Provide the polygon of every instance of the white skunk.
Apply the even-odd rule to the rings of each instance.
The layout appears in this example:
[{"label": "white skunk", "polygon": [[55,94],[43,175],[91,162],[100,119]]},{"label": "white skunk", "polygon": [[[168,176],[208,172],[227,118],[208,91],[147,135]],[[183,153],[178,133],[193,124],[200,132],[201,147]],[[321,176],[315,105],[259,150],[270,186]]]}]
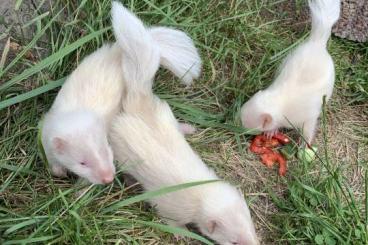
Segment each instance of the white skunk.
[{"label": "white skunk", "polygon": [[[215,173],[205,165],[199,157],[191,148],[178,128],[178,124],[168,104],[153,95],[151,87],[154,75],[157,69],[160,58],[158,52],[149,40],[149,33],[145,31],[140,20],[118,3],[113,2],[113,25],[118,27],[122,23],[127,23],[131,25],[123,29],[121,35],[117,34],[126,45],[123,51],[123,55],[130,57],[130,64],[126,62],[122,63],[122,67],[125,80],[129,81],[126,86],[127,95],[123,99],[123,113],[113,121],[110,133],[111,143],[116,159],[121,163],[128,164],[126,171],[138,180],[146,190],[155,190],[168,186],[195,181],[218,179]],[[203,233],[221,244],[236,244],[240,245],[253,244],[258,244],[257,238],[249,210],[242,194],[234,187],[227,183],[222,181],[194,187],[157,197],[150,200],[151,204],[156,207],[161,216],[170,224],[174,226],[184,227],[188,223],[194,222]]]},{"label": "white skunk", "polygon": [[340,11],[340,0],[311,0],[309,2],[312,18],[312,30],[309,38],[295,49],[284,61],[280,68],[280,72],[274,82],[267,89],[259,91],[248,101],[244,104],[241,110],[241,118],[244,127],[259,129],[272,136],[280,127],[291,127],[290,123],[298,128],[302,129],[306,141],[310,144],[314,138],[317,121],[320,113],[324,95],[328,101],[331,96],[333,89],[335,77],[334,64],[332,59],[327,50],[327,42],[330,36],[333,24],[338,20]]},{"label": "white skunk", "polygon": [[[117,40],[115,44],[104,46],[85,58],[69,77],[58,94],[50,110],[45,117],[42,129],[42,144],[53,174],[57,176],[64,176],[68,170],[93,183],[108,183],[113,180],[115,172],[112,152],[107,139],[107,132],[112,118],[121,108],[121,99],[124,93],[124,84],[128,81],[123,79],[122,63],[132,64],[130,56],[122,55],[122,49],[134,44],[123,43],[121,36],[125,27],[129,28],[131,24],[115,19],[114,30]],[[146,40],[135,40],[137,44],[149,42],[155,51],[155,55],[161,57],[161,64],[183,80],[185,84],[189,85],[193,79],[199,76],[201,68],[201,61],[197,51],[189,37],[182,32],[167,28],[159,27],[150,28],[150,35],[146,35]],[[156,72],[159,63],[146,66],[148,69],[153,67]],[[150,53],[143,53],[139,51],[143,57],[150,59]],[[129,68],[134,71],[139,64]],[[134,33],[133,29],[126,33]],[[141,35],[137,31],[134,35]],[[145,29],[142,24],[141,29]]]}]

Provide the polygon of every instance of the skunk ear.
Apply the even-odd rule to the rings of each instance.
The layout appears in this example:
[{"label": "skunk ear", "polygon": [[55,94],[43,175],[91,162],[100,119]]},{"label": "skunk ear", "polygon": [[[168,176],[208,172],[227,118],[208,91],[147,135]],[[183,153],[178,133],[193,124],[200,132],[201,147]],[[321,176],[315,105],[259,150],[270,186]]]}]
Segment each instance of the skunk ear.
[{"label": "skunk ear", "polygon": [[207,229],[210,234],[212,234],[214,231],[217,225],[218,225],[216,221],[214,220],[210,220],[207,224]]},{"label": "skunk ear", "polygon": [[63,139],[59,137],[54,137],[52,140],[52,144],[54,149],[60,154],[64,153],[67,146],[67,142]]},{"label": "skunk ear", "polygon": [[269,126],[272,122],[273,120],[272,116],[268,113],[265,113],[260,116],[261,117],[262,127],[264,129]]}]

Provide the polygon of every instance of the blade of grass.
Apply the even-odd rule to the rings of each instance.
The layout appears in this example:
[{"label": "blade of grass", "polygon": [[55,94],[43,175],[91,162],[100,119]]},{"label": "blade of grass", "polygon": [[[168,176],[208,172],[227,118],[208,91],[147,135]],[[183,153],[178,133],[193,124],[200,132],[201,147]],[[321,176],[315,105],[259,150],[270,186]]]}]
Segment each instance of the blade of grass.
[{"label": "blade of grass", "polygon": [[27,220],[34,219],[45,219],[50,217],[47,216],[37,216],[33,217],[24,217],[16,218],[2,219],[1,218],[0,223],[5,223],[10,221],[14,221],[12,222],[17,221]]},{"label": "blade of grass", "polygon": [[19,170],[19,172],[19,173],[23,173],[36,176],[41,176],[40,174],[34,171],[33,171],[26,169],[21,168],[20,170],[18,169],[20,168],[19,167],[11,165],[10,165],[3,163],[4,164],[0,164],[0,169],[6,169],[14,172],[17,171]]},{"label": "blade of grass", "polygon": [[9,37],[4,47],[4,49],[1,57],[0,64],[0,73],[3,70],[6,60],[8,53],[10,49],[10,39]]},{"label": "blade of grass", "polygon": [[2,244],[5,245],[22,244],[26,244],[35,243],[44,242],[52,239],[58,236],[59,235],[53,235],[49,236],[43,236],[34,238],[30,238],[18,240],[12,240],[6,241]]},{"label": "blade of grass", "polygon": [[58,80],[48,82],[47,84],[37,88],[30,91],[11,98],[0,102],[0,110],[1,110],[10,106],[24,101],[30,99],[47,92],[61,86],[65,81],[67,77],[65,77]]},{"label": "blade of grass", "polygon": [[38,21],[40,21],[44,18],[48,16],[51,13],[48,11],[44,13],[40,15],[39,15],[33,19],[31,20],[27,23],[22,26],[22,28],[25,28],[29,26]]},{"label": "blade of grass", "polygon": [[14,10],[17,11],[18,11],[23,1],[24,0],[17,0],[15,4]]},{"label": "blade of grass", "polygon": [[86,43],[99,36],[104,33],[110,29],[110,27],[106,27],[108,28],[105,28],[89,34],[83,37],[69,45],[61,49],[30,68],[23,71],[20,75],[16,76],[9,81],[0,86],[0,91],[4,90],[8,88],[14,84],[25,79],[34,74],[38,72],[52,64],[58,61],[70,53],[82,46]]},{"label": "blade of grass", "polygon": [[199,181],[182,184],[166,187],[157,190],[146,192],[124,200],[115,202],[110,205],[102,210],[102,213],[107,213],[115,210],[122,207],[138,202],[162,195],[173,192],[188,188],[199,185],[213,183],[221,180],[207,180],[205,181]]},{"label": "blade of grass", "polygon": [[173,24],[177,24],[178,23],[160,8],[156,5],[150,1],[146,0],[143,0],[145,3],[153,8],[158,11],[169,20],[171,20],[169,21]]},{"label": "blade of grass", "polygon": [[18,223],[14,225],[6,230],[5,229],[4,236],[10,235],[9,234],[23,228],[34,224],[40,221],[38,220],[40,219],[33,218],[35,219],[30,219],[26,221],[24,221],[20,223]]},{"label": "blade of grass", "polygon": [[6,189],[17,175],[22,172],[24,168],[26,168],[28,169],[31,162],[33,162],[33,161],[35,157],[33,156],[31,156],[29,160],[26,164],[21,165],[14,170],[11,174],[0,186],[0,193],[4,192]]},{"label": "blade of grass", "polygon": [[133,221],[137,223],[138,223],[158,229],[162,231],[170,233],[176,235],[183,236],[195,239],[209,245],[213,245],[213,243],[203,237],[199,235],[184,229],[161,224],[153,222],[137,220]]}]

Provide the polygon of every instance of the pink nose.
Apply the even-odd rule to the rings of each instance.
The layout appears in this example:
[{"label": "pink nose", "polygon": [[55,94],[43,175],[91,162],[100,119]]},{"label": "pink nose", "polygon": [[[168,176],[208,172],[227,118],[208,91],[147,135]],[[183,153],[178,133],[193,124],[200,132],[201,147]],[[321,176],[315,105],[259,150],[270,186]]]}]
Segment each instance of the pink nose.
[{"label": "pink nose", "polygon": [[102,179],[102,183],[106,184],[110,183],[114,180],[114,176],[112,175],[105,175],[107,176],[103,176]]}]

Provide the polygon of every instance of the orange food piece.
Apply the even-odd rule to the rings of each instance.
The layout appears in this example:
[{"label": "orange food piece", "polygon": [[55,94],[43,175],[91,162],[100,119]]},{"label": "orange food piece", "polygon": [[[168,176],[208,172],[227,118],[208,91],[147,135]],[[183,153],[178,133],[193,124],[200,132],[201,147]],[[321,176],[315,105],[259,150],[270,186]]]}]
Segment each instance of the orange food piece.
[{"label": "orange food piece", "polygon": [[279,146],[281,144],[280,141],[275,138],[269,138],[271,139],[267,139],[264,143],[264,146],[269,148],[273,148]]},{"label": "orange food piece", "polygon": [[275,153],[277,154],[277,161],[279,164],[279,175],[281,176],[285,176],[287,171],[287,162],[285,158],[279,153]]},{"label": "orange food piece", "polygon": [[290,139],[285,135],[279,132],[277,133],[272,137],[276,139],[281,143],[284,144],[286,144],[290,142]]},{"label": "orange food piece", "polygon": [[269,148],[273,148],[276,147],[280,145],[280,143],[277,139],[273,138],[268,139],[266,136],[262,135],[257,135],[253,140],[250,146],[250,151],[259,154],[269,153],[271,149]]},{"label": "orange food piece", "polygon": [[285,176],[287,171],[287,163],[285,158],[279,153],[272,150],[271,148],[277,147],[281,144],[286,144],[290,142],[288,137],[281,133],[277,133],[275,136],[269,139],[264,135],[259,135],[255,137],[252,141],[249,150],[254,153],[260,154],[261,160],[263,164],[270,168],[277,162],[279,165],[279,176]]},{"label": "orange food piece", "polygon": [[285,176],[287,171],[287,167],[286,160],[281,154],[276,152],[271,152],[273,153],[266,153],[261,155],[261,160],[263,164],[270,168],[277,162],[279,165],[279,175],[281,176]]},{"label": "orange food piece", "polygon": [[266,137],[263,135],[257,135],[253,140],[250,146],[250,151],[251,151],[257,154],[263,154],[267,152],[268,152],[269,149],[268,149],[264,146],[263,145],[266,140]]},{"label": "orange food piece", "polygon": [[271,150],[272,152],[272,150],[264,146],[258,146],[254,144],[251,144],[250,149],[251,152],[258,154],[262,154],[269,153]]},{"label": "orange food piece", "polygon": [[266,153],[261,155],[261,160],[263,164],[270,168],[271,168],[276,161],[277,161],[277,157],[274,152],[270,153]]},{"label": "orange food piece", "polygon": [[253,139],[252,144],[254,144],[258,146],[263,146],[264,142],[267,141],[267,137],[264,135],[258,135]]}]

